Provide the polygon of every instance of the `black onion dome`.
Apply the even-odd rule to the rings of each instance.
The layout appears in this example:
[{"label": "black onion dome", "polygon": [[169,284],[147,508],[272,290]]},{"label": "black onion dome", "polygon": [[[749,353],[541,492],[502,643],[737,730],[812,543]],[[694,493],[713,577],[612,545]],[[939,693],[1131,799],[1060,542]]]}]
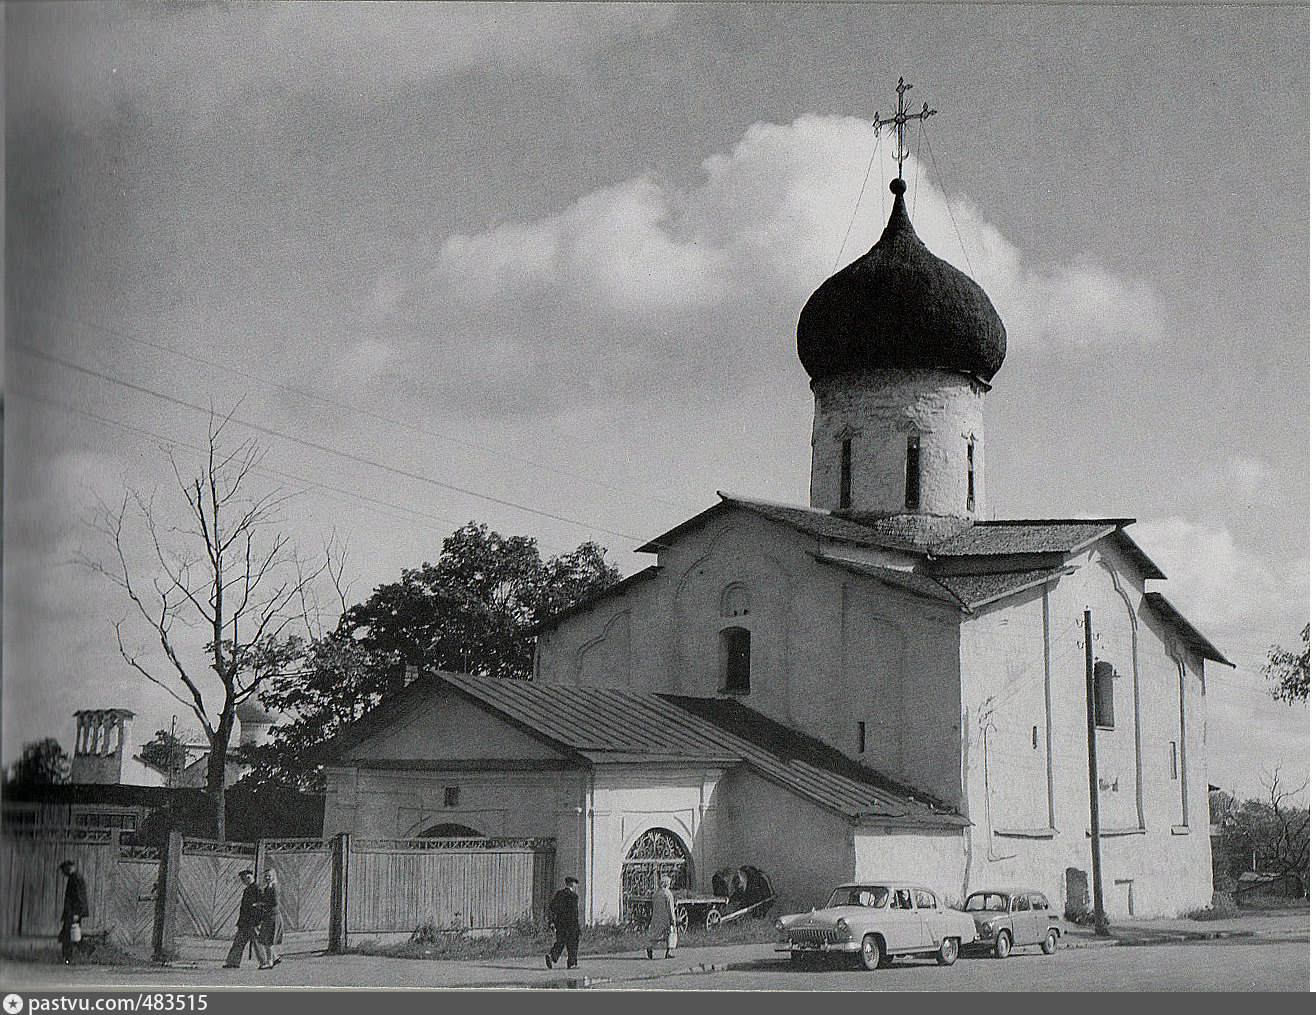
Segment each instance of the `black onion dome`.
[{"label": "black onion dome", "polygon": [[813,293],[800,314],[796,336],[799,358],[812,379],[874,368],[938,368],[965,373],[987,383],[1002,365],[1006,351],[1006,332],[985,291],[965,274],[931,253],[916,235],[903,202],[904,181],[893,180],[891,186],[895,199],[891,217],[881,237],[871,250],[827,280]]}]

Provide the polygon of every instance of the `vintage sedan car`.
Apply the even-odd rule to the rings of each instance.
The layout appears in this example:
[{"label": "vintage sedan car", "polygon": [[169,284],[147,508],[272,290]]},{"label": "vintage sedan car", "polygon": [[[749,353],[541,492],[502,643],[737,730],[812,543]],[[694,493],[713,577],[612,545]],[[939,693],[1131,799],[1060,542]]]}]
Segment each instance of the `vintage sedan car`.
[{"label": "vintage sedan car", "polygon": [[778,939],[777,952],[789,952],[793,962],[812,954],[855,954],[863,968],[871,970],[886,963],[891,956],[905,954],[926,954],[935,956],[939,964],[950,965],[957,959],[961,944],[972,942],[977,931],[973,920],[966,914],[944,905],[935,892],[921,885],[891,882],[868,881],[841,885],[834,890],[824,908],[782,917],[777,923]]},{"label": "vintage sedan car", "polygon": [[964,942],[966,950],[989,950],[998,958],[1007,958],[1014,949],[1028,945],[1039,945],[1043,953],[1052,954],[1056,951],[1060,937],[1067,932],[1063,921],[1044,894],[1036,890],[1012,888],[975,891],[966,898],[964,909],[976,924],[975,939]]}]

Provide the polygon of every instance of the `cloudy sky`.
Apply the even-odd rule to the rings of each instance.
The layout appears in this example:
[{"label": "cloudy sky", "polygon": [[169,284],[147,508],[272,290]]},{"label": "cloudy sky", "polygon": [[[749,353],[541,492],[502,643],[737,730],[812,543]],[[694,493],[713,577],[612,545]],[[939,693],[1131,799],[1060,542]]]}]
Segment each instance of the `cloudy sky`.
[{"label": "cloudy sky", "polygon": [[1309,711],[1270,702],[1259,671],[1271,643],[1295,644],[1309,611],[1308,11],[1299,7],[915,5],[184,5],[6,5],[7,284],[3,759],[45,734],[71,745],[73,708],[132,707],[139,742],[183,709],[127,669],[114,648],[113,622],[129,615],[119,593],[72,562],[100,548],[85,519],[96,501],[136,487],[167,505],[172,479],[161,448],[192,469],[212,404],[266,449],[258,484],[288,492],[282,523],[312,555],[332,536],[346,545],[353,598],[437,555],[444,535],[469,518],[537,538],[548,553],[597,539],[625,574],[650,562],[633,548],[728,492],[807,504],[812,397],[793,347],[798,309],[824,277],[875,243],[889,209],[893,142],[872,137],[873,111],[890,112],[899,75],[939,112],[910,138],[909,203],[921,237],[986,288],[1008,328],[1009,352],[987,401],[987,497],[995,517],[1134,516],[1134,536],[1171,577],[1161,588],[1239,667],[1209,667],[1210,780],[1249,794],[1275,763],[1293,783],[1306,776]]}]

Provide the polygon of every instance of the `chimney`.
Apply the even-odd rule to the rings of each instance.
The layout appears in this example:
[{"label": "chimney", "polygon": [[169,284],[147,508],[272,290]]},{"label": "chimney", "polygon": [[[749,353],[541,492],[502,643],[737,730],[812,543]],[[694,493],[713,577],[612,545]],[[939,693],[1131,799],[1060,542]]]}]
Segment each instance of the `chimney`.
[{"label": "chimney", "polygon": [[83,710],[73,713],[77,724],[74,753],[70,771],[70,782],[85,784],[122,784],[124,758],[130,751],[131,724],[135,713],[125,709],[104,709],[100,710]]}]

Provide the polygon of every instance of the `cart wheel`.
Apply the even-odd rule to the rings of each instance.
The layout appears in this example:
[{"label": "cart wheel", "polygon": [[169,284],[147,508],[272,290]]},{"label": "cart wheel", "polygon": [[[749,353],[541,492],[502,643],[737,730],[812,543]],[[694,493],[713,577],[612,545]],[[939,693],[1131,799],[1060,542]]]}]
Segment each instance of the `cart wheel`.
[{"label": "cart wheel", "polygon": [[708,911],[705,918],[705,928],[711,930],[715,928],[720,924],[722,917],[720,912],[716,907],[712,907]]},{"label": "cart wheel", "polygon": [[688,929],[689,921],[689,912],[687,907],[682,906],[677,908],[677,925],[679,929],[683,931]]}]

